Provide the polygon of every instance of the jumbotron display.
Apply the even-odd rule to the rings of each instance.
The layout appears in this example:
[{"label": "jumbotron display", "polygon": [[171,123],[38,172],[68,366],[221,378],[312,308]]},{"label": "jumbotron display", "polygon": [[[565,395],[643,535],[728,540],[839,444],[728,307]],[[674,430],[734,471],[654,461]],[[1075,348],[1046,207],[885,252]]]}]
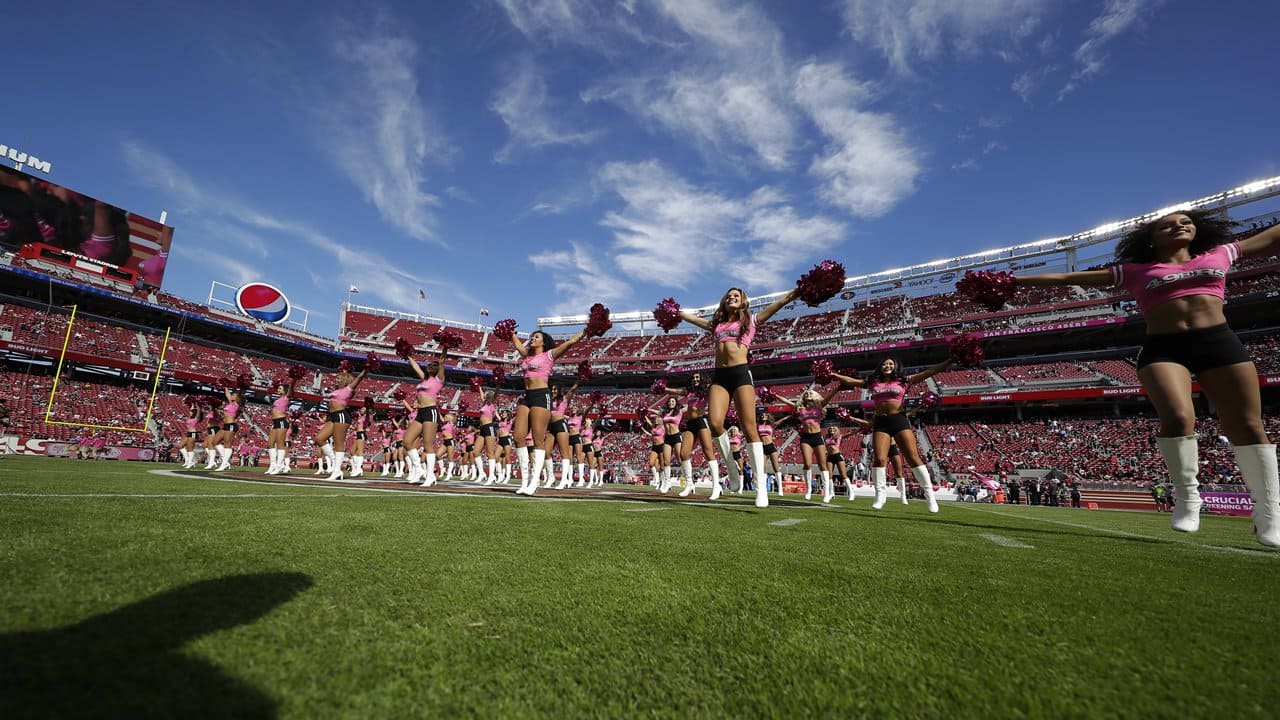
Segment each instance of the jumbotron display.
[{"label": "jumbotron display", "polygon": [[173,232],[172,227],[62,186],[7,167],[0,167],[0,249],[17,253],[29,267],[51,274],[87,275],[119,291],[161,287]]}]

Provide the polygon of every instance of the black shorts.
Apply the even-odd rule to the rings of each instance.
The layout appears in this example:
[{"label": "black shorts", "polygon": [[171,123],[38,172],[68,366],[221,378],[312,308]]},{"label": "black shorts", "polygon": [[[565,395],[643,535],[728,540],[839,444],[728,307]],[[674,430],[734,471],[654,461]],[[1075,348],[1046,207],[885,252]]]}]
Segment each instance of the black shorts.
[{"label": "black shorts", "polygon": [[549,423],[548,430],[552,435],[568,434],[569,430],[568,424],[566,419],[562,418],[561,419],[555,420]]},{"label": "black shorts", "polygon": [[358,430],[355,435],[356,439],[362,441],[367,441],[367,432]]},{"label": "black shorts", "polygon": [[454,443],[453,438],[444,438],[442,442],[443,446],[447,448],[453,447]]},{"label": "black shorts", "polygon": [[681,438],[680,434],[676,433],[672,434],[664,434],[664,444],[673,447],[679,446]]},{"label": "black shorts", "polygon": [[571,434],[569,437],[569,444],[572,446],[577,446],[582,444],[581,436],[578,434]]},{"label": "black shorts", "polygon": [[652,444],[650,450],[650,452],[660,455],[665,447],[665,444]]},{"label": "black shorts", "polygon": [[395,449],[402,449],[404,446],[403,440],[395,440],[392,447]]},{"label": "black shorts", "polygon": [[683,424],[683,431],[695,434],[704,429],[710,431],[709,419],[704,416],[687,420]]},{"label": "black shorts", "polygon": [[439,424],[439,414],[437,406],[427,406],[418,408],[413,421],[423,424],[430,423]]},{"label": "black shorts", "polygon": [[747,364],[725,367],[716,367],[713,372],[712,385],[718,385],[724,388],[732,395],[737,388],[747,385],[753,385],[753,379]]},{"label": "black shorts", "polygon": [[226,423],[222,426],[222,430],[225,431],[235,433],[237,430],[237,425],[234,421],[230,423]]},{"label": "black shorts", "polygon": [[735,460],[741,460],[742,456],[742,452],[739,450],[732,450],[732,458]]},{"label": "black shorts", "polygon": [[479,437],[483,438],[486,437],[497,437],[497,427],[496,423],[488,423],[480,426],[479,431]]},{"label": "black shorts", "polygon": [[771,442],[763,444],[763,452],[766,457],[773,454],[777,452],[777,449],[775,444]]},{"label": "black shorts", "polygon": [[343,409],[341,410],[333,411],[329,412],[327,416],[328,422],[336,424],[350,424],[350,418],[348,410]]},{"label": "black shorts", "polygon": [[213,425],[215,426],[208,426],[206,432],[208,436],[212,436],[217,434],[220,430],[219,426]]},{"label": "black shorts", "polygon": [[550,411],[552,406],[551,403],[551,394],[549,388],[541,388],[537,389],[526,389],[524,395],[518,403],[531,408],[541,408]]},{"label": "black shorts", "polygon": [[501,447],[510,447],[512,444],[512,440],[510,434],[505,436],[498,436],[498,445]]},{"label": "black shorts", "polygon": [[813,448],[825,447],[825,441],[821,433],[811,433],[801,432],[800,437],[801,444],[807,445]]},{"label": "black shorts", "polygon": [[1172,362],[1183,366],[1194,375],[1203,371],[1251,361],[1251,356],[1233,331],[1225,324],[1173,334],[1147,335],[1140,352],[1136,364],[1139,369],[1156,362]]},{"label": "black shorts", "polygon": [[588,443],[583,446],[583,450],[584,454],[595,454],[595,450],[593,445],[590,443]]},{"label": "black shorts", "polygon": [[899,412],[886,415],[876,415],[873,419],[873,431],[886,433],[892,436],[896,436],[899,432],[912,430],[910,422],[905,414]]},{"label": "black shorts", "polygon": [[468,454],[472,454],[474,451],[474,444],[468,444],[466,445],[465,446],[465,453]]},{"label": "black shorts", "polygon": [[900,456],[901,452],[896,443],[891,443],[888,453],[889,458]]},{"label": "black shorts", "polygon": [[288,417],[284,418],[272,418],[272,429],[288,429]]},{"label": "black shorts", "polygon": [[842,454],[838,452],[832,452],[829,448],[828,453],[828,461],[832,463],[840,463],[845,461]]},{"label": "black shorts", "polygon": [[189,431],[186,436],[194,440],[199,439],[200,433],[199,431]]}]

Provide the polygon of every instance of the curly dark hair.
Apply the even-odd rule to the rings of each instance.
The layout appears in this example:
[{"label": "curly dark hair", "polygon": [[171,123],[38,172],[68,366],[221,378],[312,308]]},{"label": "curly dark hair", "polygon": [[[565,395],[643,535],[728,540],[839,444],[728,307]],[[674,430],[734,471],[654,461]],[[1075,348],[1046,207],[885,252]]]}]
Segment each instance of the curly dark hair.
[{"label": "curly dark hair", "polygon": [[[872,370],[866,384],[867,390],[873,390],[880,383],[888,383],[896,381],[906,383],[907,375],[904,371],[904,366],[898,358],[894,357],[888,357],[881,360],[874,370]],[[894,361],[894,370],[892,374],[888,376],[882,375],[880,368],[884,363],[885,359]]]},{"label": "curly dark hair", "polygon": [[1189,248],[1193,258],[1229,241],[1236,223],[1217,211],[1199,210],[1187,210],[1170,213],[1142,224],[1125,234],[1115,246],[1115,261],[1123,263],[1149,263],[1155,261],[1155,251],[1151,238],[1152,232],[1161,221],[1173,215],[1184,215],[1191,219],[1196,228],[1196,235]]}]

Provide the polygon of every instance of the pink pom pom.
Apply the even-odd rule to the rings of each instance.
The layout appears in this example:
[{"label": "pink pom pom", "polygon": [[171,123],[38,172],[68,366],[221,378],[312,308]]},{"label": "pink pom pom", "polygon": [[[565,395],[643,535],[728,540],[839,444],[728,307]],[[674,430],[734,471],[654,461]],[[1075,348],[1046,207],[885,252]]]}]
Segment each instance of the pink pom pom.
[{"label": "pink pom pom", "polygon": [[815,380],[820,384],[825,384],[831,382],[834,378],[834,368],[831,360],[823,358],[814,361],[811,366],[811,373]]},{"label": "pink pom pom", "polygon": [[381,359],[375,352],[370,352],[366,354],[365,363],[365,370],[368,372],[376,372],[379,370],[381,363]]},{"label": "pink pom pom", "polygon": [[589,382],[592,378],[593,374],[590,362],[589,360],[582,360],[577,366],[577,378],[579,382]]},{"label": "pink pom pom", "polygon": [[494,326],[492,332],[493,336],[501,340],[509,342],[513,339],[517,325],[517,323],[514,319],[509,318],[498,321]]},{"label": "pink pom pom", "polygon": [[476,375],[472,375],[469,381],[470,389],[474,392],[482,392],[483,388],[483,383],[482,378]]},{"label": "pink pom pom", "polygon": [[1015,278],[1013,274],[1004,271],[996,272],[981,270],[979,271],[967,271],[955,286],[958,293],[968,299],[985,307],[990,311],[1000,310],[1016,291]]},{"label": "pink pom pom", "polygon": [[725,422],[725,428],[739,424],[739,416],[735,405],[731,404],[726,411]]},{"label": "pink pom pom", "polygon": [[919,408],[925,410],[930,410],[938,407],[940,403],[941,397],[938,393],[931,391],[925,391],[922,395],[919,402]]},{"label": "pink pom pom", "polygon": [[650,388],[652,393],[656,395],[660,395],[664,394],[668,384],[666,379],[661,377],[655,380],[654,380]]},{"label": "pink pom pom", "polygon": [[454,350],[462,346],[464,341],[460,333],[450,328],[442,327],[433,334],[432,339],[446,352]]},{"label": "pink pom pom", "polygon": [[852,414],[848,408],[844,406],[839,406],[834,410],[834,415],[838,421],[845,423],[851,422],[853,417]]},{"label": "pink pom pom", "polygon": [[590,308],[588,321],[584,330],[585,337],[596,337],[603,336],[613,325],[610,319],[610,309],[597,302]]},{"label": "pink pom pom", "polygon": [[810,307],[816,307],[828,301],[843,289],[846,278],[845,268],[842,264],[833,260],[823,260],[797,281],[798,297]]},{"label": "pink pom pom", "polygon": [[397,337],[394,346],[394,351],[397,356],[406,359],[412,354],[414,348],[412,343],[404,337]]},{"label": "pink pom pom", "polygon": [[959,367],[970,368],[980,366],[986,358],[981,339],[973,335],[959,335],[952,338],[948,341],[951,361]]},{"label": "pink pom pom", "polygon": [[505,379],[506,372],[504,366],[495,366],[492,371],[492,384],[496,387],[500,387]]},{"label": "pink pom pom", "polygon": [[680,324],[681,320],[680,310],[680,306],[673,297],[669,297],[660,301],[655,308],[653,312],[653,316],[656,322],[665,332],[669,332]]},{"label": "pink pom pom", "polygon": [[767,403],[776,402],[778,398],[776,393],[769,386],[761,386],[756,388],[756,393],[759,399]]},{"label": "pink pom pom", "polygon": [[642,404],[637,404],[634,409],[634,413],[639,417],[643,417],[647,415],[650,411],[646,405]]}]

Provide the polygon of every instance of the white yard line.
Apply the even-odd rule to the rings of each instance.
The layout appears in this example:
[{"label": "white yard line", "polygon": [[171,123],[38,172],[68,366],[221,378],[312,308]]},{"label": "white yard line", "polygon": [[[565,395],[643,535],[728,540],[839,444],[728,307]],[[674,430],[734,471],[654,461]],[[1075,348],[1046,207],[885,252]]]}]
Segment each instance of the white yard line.
[{"label": "white yard line", "polygon": [[983,533],[979,536],[1003,547],[1023,549],[1034,549],[1034,546],[999,535],[988,533]]},{"label": "white yard line", "polygon": [[773,526],[786,527],[793,526],[805,522],[805,519],[791,518],[787,518],[779,521],[770,522],[769,525]]},{"label": "white yard line", "polygon": [[1009,513],[981,507],[975,503],[956,503],[955,507],[1022,520],[1029,520],[1088,530],[1120,537],[1126,537],[1182,545],[1206,550],[1280,559],[1280,552],[1273,552],[1207,544],[1172,538],[1154,536],[1079,523],[1034,516]]}]

